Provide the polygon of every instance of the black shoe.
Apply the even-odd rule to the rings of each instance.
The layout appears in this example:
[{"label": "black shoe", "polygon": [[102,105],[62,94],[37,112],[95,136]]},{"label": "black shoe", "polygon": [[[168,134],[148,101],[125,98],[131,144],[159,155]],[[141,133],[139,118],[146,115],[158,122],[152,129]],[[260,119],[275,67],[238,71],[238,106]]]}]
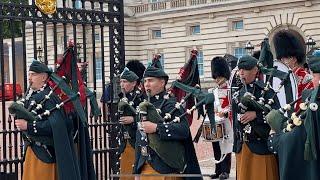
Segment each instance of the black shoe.
[{"label": "black shoe", "polygon": [[219,177],[219,175],[217,174],[213,174],[209,176],[211,179],[218,179]]},{"label": "black shoe", "polygon": [[225,172],[224,172],[220,174],[219,177],[220,180],[223,179],[228,179],[229,178],[229,174]]}]

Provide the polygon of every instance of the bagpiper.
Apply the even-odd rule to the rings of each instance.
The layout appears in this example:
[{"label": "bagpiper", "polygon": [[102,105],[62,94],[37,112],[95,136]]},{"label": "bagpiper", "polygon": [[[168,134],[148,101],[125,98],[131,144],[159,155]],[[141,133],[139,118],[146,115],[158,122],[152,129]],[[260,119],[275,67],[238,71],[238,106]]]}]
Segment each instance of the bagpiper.
[{"label": "bagpiper", "polygon": [[[252,105],[255,103],[245,105],[243,101],[246,98],[251,100],[251,102],[257,102],[262,95],[264,99],[270,99],[276,93],[271,89],[262,93],[265,89],[265,85],[262,81],[258,79],[259,75],[259,70],[257,66],[258,60],[251,56],[245,55],[239,59],[238,64],[240,79],[243,84],[239,91],[236,92],[233,96],[233,103],[235,108],[232,113],[233,117],[234,133],[234,151],[236,155],[236,162],[237,180],[254,180],[258,179],[263,180],[274,180],[278,179],[278,170],[276,158],[274,154],[268,150],[267,141],[270,128],[268,124],[266,123],[264,111]],[[276,95],[273,99],[275,103],[271,104],[271,108],[279,108],[280,104]]]}]

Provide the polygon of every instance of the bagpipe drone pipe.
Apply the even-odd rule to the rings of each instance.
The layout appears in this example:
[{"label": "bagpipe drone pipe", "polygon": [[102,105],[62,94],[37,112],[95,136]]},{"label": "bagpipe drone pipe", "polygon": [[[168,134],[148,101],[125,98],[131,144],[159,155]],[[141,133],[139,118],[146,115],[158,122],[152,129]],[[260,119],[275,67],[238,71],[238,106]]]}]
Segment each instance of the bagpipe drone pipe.
[{"label": "bagpipe drone pipe", "polygon": [[[213,105],[214,99],[213,94],[206,93],[202,92],[197,88],[191,87],[175,81],[172,85],[187,92],[187,98],[182,98],[181,102],[177,102],[174,108],[170,112],[165,114],[165,117],[161,117],[156,107],[151,103],[147,100],[139,104],[139,110],[141,121],[148,120],[154,123],[162,123],[166,124],[175,123],[180,123],[181,118],[186,117],[186,115],[190,115],[194,110],[201,108],[205,105],[208,110],[209,117],[214,121]],[[161,140],[159,135],[152,133],[147,135],[148,146],[154,150],[167,164],[180,170],[181,171],[183,170],[185,163],[185,155],[184,146],[182,142],[176,141],[167,141]],[[179,116],[175,117],[171,117],[172,113],[182,108],[185,104],[188,98],[190,98],[193,97],[197,99],[197,103],[189,109]],[[176,152],[180,153],[172,153],[172,147],[174,147]],[[213,123],[213,130],[215,127]],[[171,121],[169,120],[174,119]]]},{"label": "bagpipe drone pipe", "polygon": [[[267,115],[272,109],[272,106],[275,102],[275,97],[284,98],[284,103],[280,101],[280,105],[286,104],[295,100],[296,98],[296,82],[293,77],[292,72],[288,67],[281,63],[277,61],[273,61],[273,59],[268,42],[268,39],[263,39],[260,57],[257,65],[261,74],[260,79],[265,79],[264,87],[259,87],[261,93],[256,100],[254,93],[249,93],[246,89],[246,84],[242,83],[245,90],[245,94],[239,98],[239,94],[235,93],[232,98],[238,106],[240,110],[240,114],[247,111],[251,111],[262,112],[263,116]],[[265,129],[259,129],[256,121],[252,121],[247,124],[241,124],[245,132],[250,133],[252,129],[261,137],[266,137],[269,135]],[[292,109],[288,111],[288,115],[291,115]],[[233,115],[237,112],[233,111]],[[267,93],[270,96],[266,97]],[[255,83],[254,86],[258,86]],[[264,62],[268,62],[267,64]]]},{"label": "bagpipe drone pipe", "polygon": [[[180,123],[181,118],[187,118],[190,126],[192,119],[192,114],[194,110],[198,110],[199,114],[203,114],[200,112],[204,112],[203,107],[205,106],[209,115],[214,130],[214,114],[213,110],[214,98],[213,94],[206,93],[200,90],[199,85],[200,81],[199,78],[196,55],[197,57],[197,52],[194,48],[191,52],[190,58],[184,66],[180,70],[179,74],[179,78],[173,82],[168,92],[160,106],[156,108],[148,99],[144,101],[139,104],[139,112],[141,121],[148,120],[154,123],[162,123],[166,124],[175,123]],[[149,147],[153,149],[168,165],[177,169],[182,172],[185,167],[185,153],[184,146],[182,142],[176,141],[169,141],[161,140],[158,134],[153,133],[151,134],[146,134],[143,132],[139,132],[145,136]],[[177,102],[174,108],[167,113],[165,113],[163,118],[160,114],[161,108],[164,104],[166,100],[170,98],[170,96],[176,98]],[[180,111],[181,109],[185,109],[184,113],[176,117],[171,117],[176,111]],[[174,147],[177,153],[173,153],[172,147]],[[146,94],[150,97],[148,90]]]},{"label": "bagpipe drone pipe", "polygon": [[[81,126],[87,127],[87,119],[86,115],[84,111],[84,107],[86,102],[86,98],[90,98],[91,109],[92,115],[97,116],[101,114],[96,101],[94,92],[90,91],[85,85],[81,77],[80,72],[77,66],[77,62],[76,55],[74,51],[74,47],[72,43],[69,43],[69,46],[65,52],[62,59],[56,61],[57,65],[55,72],[49,73],[49,77],[45,86],[50,86],[50,90],[47,94],[43,96],[43,99],[38,102],[32,101],[30,102],[28,107],[24,106],[26,101],[33,91],[30,89],[31,85],[30,84],[24,97],[16,102],[12,103],[9,108],[9,112],[17,118],[21,118],[26,120],[26,121],[34,123],[41,120],[47,116],[49,116],[54,111],[62,108],[67,115],[71,113],[76,115]],[[39,142],[43,142],[47,144],[52,144],[50,138],[39,136],[31,136],[26,134],[26,132],[23,132],[26,137],[33,141]],[[44,109],[44,105],[53,95],[59,99],[57,104],[53,107],[49,109]]]}]

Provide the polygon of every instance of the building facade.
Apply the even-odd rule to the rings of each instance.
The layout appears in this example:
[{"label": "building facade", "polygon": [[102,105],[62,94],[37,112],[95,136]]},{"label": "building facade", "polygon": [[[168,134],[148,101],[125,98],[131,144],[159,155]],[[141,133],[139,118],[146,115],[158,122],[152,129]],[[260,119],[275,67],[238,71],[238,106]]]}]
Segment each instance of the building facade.
[{"label": "building facade", "polygon": [[287,29],[293,32],[304,42],[311,36],[318,43],[320,39],[319,24],[320,26],[320,1],[316,0],[266,0],[262,1],[258,0],[172,0],[170,1],[162,1],[148,2],[144,1],[136,2],[127,2],[127,15],[125,32],[126,52],[126,59],[140,59],[146,62],[151,59],[154,52],[159,52],[163,55],[164,69],[169,73],[171,81],[177,76],[178,70],[188,58],[191,47],[196,47],[199,51],[199,70],[204,86],[210,87],[211,73],[210,62],[213,57],[218,56],[222,56],[227,53],[239,57],[247,53],[245,49],[245,45],[249,40],[254,47],[254,50],[259,50],[261,41],[267,37],[270,39],[271,48],[273,49],[272,42],[273,35],[280,30]]},{"label": "building facade", "polygon": [[[249,40],[254,47],[254,50],[259,50],[261,41],[267,37],[272,41],[273,35],[280,30],[287,29],[295,33],[300,40],[305,42],[311,36],[316,42],[320,43],[320,0],[164,0],[141,1],[129,0],[125,2],[125,53],[126,61],[133,59],[141,60],[146,66],[150,61],[155,53],[160,53],[164,64],[164,68],[170,77],[170,81],[174,80],[177,76],[179,70],[188,59],[190,54],[190,50],[195,47],[199,50],[198,60],[200,73],[203,87],[210,87],[211,75],[210,60],[216,56],[222,56],[227,53],[239,57],[247,53],[245,49],[245,45]],[[95,43],[95,50],[87,53],[86,59],[89,63],[89,71],[88,75],[89,87],[94,75],[98,83],[103,78],[109,82],[109,57],[108,29],[103,29],[105,35],[101,36],[101,30],[93,28],[88,29],[94,36],[84,42],[81,38],[82,28],[77,28],[78,37],[77,42],[82,43],[86,43],[88,47]],[[60,41],[62,46],[64,37],[62,32],[58,33],[57,41]],[[101,53],[101,38],[104,38],[105,53]],[[28,57],[33,58],[32,47],[27,47],[29,50]],[[44,43],[40,39],[44,36],[38,35],[37,38],[40,45]],[[104,67],[101,66],[101,55],[104,54]],[[48,52],[48,60],[53,62],[53,58]],[[68,30],[69,34],[67,38],[72,37],[72,30]],[[102,85],[98,85],[96,90],[101,91]],[[51,39],[51,34],[47,33],[48,41]],[[93,62],[95,62],[95,75],[93,72]],[[104,68],[105,72],[104,76],[100,71]],[[43,28],[39,27],[40,35]],[[270,42],[272,50],[273,49],[272,42]],[[61,53],[63,49],[58,49]],[[29,36],[30,40],[34,37]],[[49,25],[46,29],[50,29]]]}]

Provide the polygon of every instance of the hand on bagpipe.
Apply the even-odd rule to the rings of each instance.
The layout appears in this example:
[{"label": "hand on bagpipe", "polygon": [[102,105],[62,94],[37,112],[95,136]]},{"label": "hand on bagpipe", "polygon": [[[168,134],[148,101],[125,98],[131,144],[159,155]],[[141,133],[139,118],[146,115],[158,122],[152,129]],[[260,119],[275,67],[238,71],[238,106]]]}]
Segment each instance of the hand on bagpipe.
[{"label": "hand on bagpipe", "polygon": [[[290,132],[294,127],[301,126],[304,121],[307,117],[307,113],[310,113],[315,111],[318,109],[318,105],[314,102],[312,102],[312,97],[318,97],[320,96],[320,92],[319,88],[314,91],[312,90],[306,90],[300,97],[293,101],[287,104],[279,109],[274,109],[269,112],[266,117],[267,121],[271,128],[272,129],[277,133],[284,132]],[[295,104],[303,98],[304,102],[299,104],[299,110],[295,112],[292,113],[290,117],[288,117],[284,114],[292,110]]]},{"label": "hand on bagpipe", "polygon": [[[63,105],[78,98],[78,94],[74,94],[73,96],[66,99],[62,102],[46,110],[42,113],[38,115],[38,110],[42,110],[42,107],[47,99],[50,98],[50,92],[49,95],[46,95],[47,98],[45,98],[38,104],[31,102],[28,108],[24,108],[24,103],[21,101],[14,102],[10,105],[8,109],[10,114],[15,116],[14,117],[18,119],[23,119],[27,121],[29,123],[34,123],[45,118],[51,114],[54,111],[63,107]],[[27,134],[24,130],[22,132],[26,138],[30,141],[34,141],[43,143],[47,145],[53,145],[53,141],[52,139],[47,137],[48,136],[43,136],[39,135],[35,136]],[[53,92],[52,90],[51,93]]]},{"label": "hand on bagpipe", "polygon": [[[171,140],[162,140],[158,133],[152,133],[144,134],[144,132],[140,132],[143,134],[144,138],[148,144],[162,159],[168,165],[177,169],[181,172],[183,172],[185,165],[185,151],[184,146],[181,141]],[[187,112],[183,114],[178,117],[171,117],[171,114],[174,114],[175,111],[181,108],[183,108],[181,103],[177,103],[174,109],[173,109],[163,117],[159,114],[159,110],[148,100],[143,101],[139,104],[139,108],[140,118],[142,122],[147,120],[152,123],[159,124],[165,124],[180,123],[180,119],[189,114],[197,107],[190,108]],[[172,153],[172,148],[175,147],[175,151],[180,153]],[[169,96],[164,97],[169,99]],[[170,119],[174,119],[171,122]],[[147,94],[148,96],[148,91]]]}]

